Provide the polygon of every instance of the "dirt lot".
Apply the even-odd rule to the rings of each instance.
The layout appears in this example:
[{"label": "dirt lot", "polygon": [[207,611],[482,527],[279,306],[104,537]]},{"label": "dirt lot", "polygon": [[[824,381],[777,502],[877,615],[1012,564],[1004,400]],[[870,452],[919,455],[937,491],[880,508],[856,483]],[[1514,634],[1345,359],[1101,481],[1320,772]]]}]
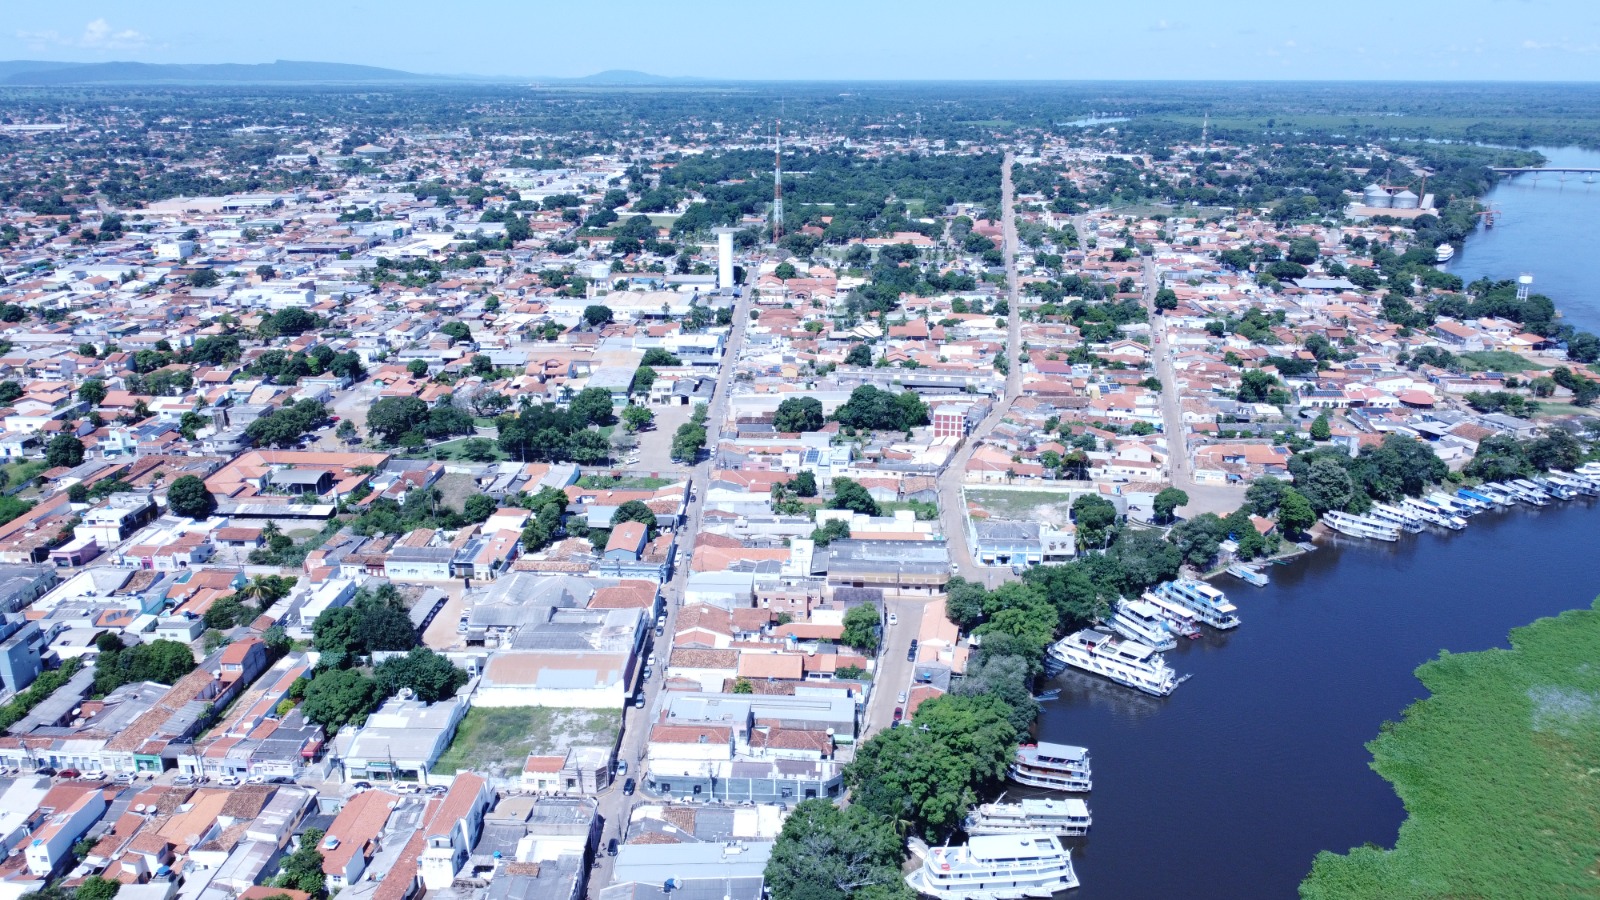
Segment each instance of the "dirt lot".
[{"label": "dirt lot", "polygon": [[450,774],[462,768],[508,777],[516,777],[529,754],[550,755],[563,753],[574,745],[613,747],[621,727],[621,710],[546,708],[475,708],[469,710],[461,722],[450,746],[432,770],[441,774]]}]

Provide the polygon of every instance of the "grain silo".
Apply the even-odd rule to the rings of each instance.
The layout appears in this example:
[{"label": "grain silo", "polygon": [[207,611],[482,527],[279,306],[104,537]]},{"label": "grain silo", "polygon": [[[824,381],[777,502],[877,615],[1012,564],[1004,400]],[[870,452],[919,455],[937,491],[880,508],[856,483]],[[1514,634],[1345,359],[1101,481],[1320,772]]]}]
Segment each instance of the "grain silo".
[{"label": "grain silo", "polygon": [[1375,183],[1365,188],[1363,192],[1363,205],[1368,207],[1389,208],[1392,204],[1392,197],[1385,188]]},{"label": "grain silo", "polygon": [[1403,190],[1393,195],[1392,201],[1392,207],[1398,209],[1416,209],[1419,205],[1419,199],[1417,195],[1409,190]]}]

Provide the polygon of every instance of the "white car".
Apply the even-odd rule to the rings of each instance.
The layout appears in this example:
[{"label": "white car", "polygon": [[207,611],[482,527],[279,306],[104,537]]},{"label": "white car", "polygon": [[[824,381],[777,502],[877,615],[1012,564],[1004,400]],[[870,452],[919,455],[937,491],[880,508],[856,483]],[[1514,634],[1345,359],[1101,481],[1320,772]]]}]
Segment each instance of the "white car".
[{"label": "white car", "polygon": [[241,783],[241,779],[236,776],[229,775],[227,776],[223,776],[218,779],[218,784],[226,786],[236,786]]},{"label": "white car", "polygon": [[898,694],[897,701],[898,704],[904,704],[907,700],[908,695],[906,691],[902,691]]},{"label": "white car", "polygon": [[898,623],[898,618],[896,613],[890,612],[887,620],[889,625],[894,625]]}]

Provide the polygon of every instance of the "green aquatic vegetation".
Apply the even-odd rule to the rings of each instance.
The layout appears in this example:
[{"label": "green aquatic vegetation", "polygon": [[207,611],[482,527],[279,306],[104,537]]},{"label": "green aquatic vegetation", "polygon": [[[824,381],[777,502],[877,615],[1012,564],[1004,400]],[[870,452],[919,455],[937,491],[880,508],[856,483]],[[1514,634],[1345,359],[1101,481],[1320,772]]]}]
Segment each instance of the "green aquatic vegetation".
[{"label": "green aquatic vegetation", "polygon": [[1388,723],[1370,744],[1374,769],[1394,784],[1409,813],[1393,850],[1367,845],[1344,854],[1320,853],[1300,892],[1307,899],[1337,898],[1592,897],[1600,893],[1600,651],[1600,601],[1591,609],[1570,611],[1512,631],[1510,648],[1441,656],[1416,670],[1431,696],[1412,704],[1399,723]]}]

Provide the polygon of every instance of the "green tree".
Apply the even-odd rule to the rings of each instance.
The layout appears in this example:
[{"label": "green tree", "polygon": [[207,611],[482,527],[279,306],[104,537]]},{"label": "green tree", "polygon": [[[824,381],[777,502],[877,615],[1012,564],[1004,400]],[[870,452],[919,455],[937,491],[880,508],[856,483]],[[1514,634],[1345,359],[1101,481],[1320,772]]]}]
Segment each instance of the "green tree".
[{"label": "green tree", "polygon": [[644,406],[630,405],[623,409],[622,418],[625,430],[630,433],[636,433],[649,427],[654,421],[654,415],[653,411]]},{"label": "green tree", "polygon": [[825,798],[814,798],[801,801],[785,820],[764,872],[772,900],[890,900],[908,895],[899,871],[905,856],[903,839],[896,833],[893,819],[877,816],[863,807],[853,806],[841,809]]},{"label": "green tree", "polygon": [[673,459],[688,464],[696,461],[699,453],[705,446],[708,435],[704,426],[690,421],[680,425],[673,438],[671,453]]},{"label": "green tree", "polygon": [[663,348],[655,347],[647,350],[641,362],[642,366],[657,367],[675,367],[683,365],[681,358]]},{"label": "green tree", "polygon": [[1277,522],[1290,536],[1298,536],[1317,522],[1317,517],[1310,501],[1296,489],[1290,487],[1283,490],[1277,513]]},{"label": "green tree", "polygon": [[117,893],[122,885],[120,881],[104,878],[97,875],[91,875],[84,879],[73,892],[74,900],[111,900]]},{"label": "green tree", "polygon": [[174,480],[167,489],[168,508],[174,513],[197,520],[208,518],[216,509],[216,502],[214,497],[201,479],[193,475],[183,475]]},{"label": "green tree", "polygon": [[856,343],[845,356],[844,364],[852,366],[865,367],[871,367],[873,363],[873,357],[870,347],[865,343]]},{"label": "green tree", "polygon": [[1312,440],[1319,441],[1328,441],[1332,435],[1328,414],[1324,410],[1314,419],[1309,431]]},{"label": "green tree", "polygon": [[735,681],[732,692],[736,694],[754,694],[754,689],[753,685],[747,678],[741,677]]},{"label": "green tree", "polygon": [[1077,529],[1079,548],[1101,547],[1106,544],[1117,516],[1116,507],[1108,500],[1093,494],[1081,494],[1074,501],[1071,508],[1072,517]]},{"label": "green tree", "polygon": [[220,281],[220,277],[214,269],[208,268],[201,268],[190,273],[187,278],[188,282],[192,287],[201,288],[208,288],[216,286]]},{"label": "green tree", "polygon": [[8,404],[13,402],[22,396],[23,392],[21,386],[14,380],[0,381],[0,403]]},{"label": "green tree", "polygon": [[851,536],[849,525],[845,521],[834,519],[822,526],[814,529],[810,538],[818,546],[826,546],[835,540],[846,539]]},{"label": "green tree", "polygon": [[440,328],[440,332],[450,338],[452,344],[464,342],[471,342],[472,338],[469,326],[465,322],[453,321],[446,324]]},{"label": "green tree", "polygon": [[1338,461],[1320,456],[1312,461],[1303,482],[1297,478],[1296,487],[1319,515],[1329,510],[1344,509],[1352,498],[1353,486],[1349,473]]},{"label": "green tree", "polygon": [[331,734],[348,724],[358,724],[381,700],[382,692],[377,682],[356,670],[348,669],[336,669],[318,673],[306,688],[305,698],[301,706],[302,712],[308,719],[321,725]]},{"label": "green tree", "polygon": [[473,437],[462,443],[461,452],[466,459],[476,462],[489,462],[495,460],[497,456],[497,449],[495,443],[487,438]]},{"label": "green tree", "polygon": [[877,608],[870,603],[863,603],[848,609],[843,618],[843,629],[841,640],[846,645],[857,649],[869,655],[875,654],[879,643],[879,627],[881,619]]},{"label": "green tree", "polygon": [[1174,487],[1168,487],[1158,492],[1152,503],[1154,515],[1157,522],[1164,523],[1172,521],[1176,509],[1187,505],[1190,499],[1186,492]]},{"label": "green tree", "polygon": [[367,426],[370,433],[374,434],[387,443],[397,443],[403,435],[423,427],[428,420],[430,410],[426,402],[416,397],[387,397],[379,400],[370,407],[367,414]]},{"label": "green tree", "polygon": [[1278,509],[1284,489],[1288,486],[1286,482],[1271,476],[1262,476],[1254,481],[1246,491],[1246,503],[1256,515],[1270,516]]},{"label": "green tree", "polygon": [[832,482],[833,497],[828,508],[846,510],[870,516],[879,516],[880,508],[867,489],[852,479],[845,477],[835,477]]},{"label": "green tree", "polygon": [[419,358],[410,360],[406,366],[406,371],[414,377],[419,378],[425,377],[428,373],[429,369],[429,365],[427,361]]},{"label": "green tree", "polygon": [[590,387],[581,391],[569,402],[569,411],[586,424],[602,426],[613,424],[616,420],[611,391],[600,387]]},{"label": "green tree", "polygon": [[91,378],[86,380],[78,387],[77,394],[79,399],[93,406],[99,406],[104,400],[107,394],[107,389],[103,380],[99,378]]},{"label": "green tree", "polygon": [[781,433],[795,433],[812,432],[822,429],[824,422],[822,403],[814,397],[789,397],[780,403],[774,416],[773,425],[774,430]]},{"label": "green tree", "polygon": [[808,469],[797,474],[790,484],[796,496],[801,497],[815,497],[819,493],[814,473]]},{"label": "green tree", "polygon": [[275,886],[297,890],[316,896],[321,894],[325,885],[324,860],[319,848],[325,834],[321,829],[309,828],[300,836],[298,849],[282,857],[279,863],[279,874],[274,880]]},{"label": "green tree", "polygon": [[379,664],[375,671],[377,682],[384,695],[391,696],[403,688],[412,690],[420,700],[431,703],[453,696],[469,679],[466,672],[430,649],[418,647],[403,656],[392,657]]},{"label": "green tree", "polygon": [[590,305],[585,307],[582,315],[585,322],[591,327],[600,327],[613,322],[613,312],[609,307],[602,305]]},{"label": "green tree", "polygon": [[473,494],[463,501],[462,517],[469,523],[480,523],[485,521],[496,512],[498,505],[493,498],[483,494]]},{"label": "green tree", "polygon": [[83,462],[85,451],[84,443],[73,435],[64,433],[54,436],[47,446],[46,461],[51,468],[62,467],[74,467]]},{"label": "green tree", "polygon": [[614,512],[610,521],[612,527],[630,521],[644,524],[653,536],[657,526],[656,514],[642,501],[630,500],[618,506]]}]

